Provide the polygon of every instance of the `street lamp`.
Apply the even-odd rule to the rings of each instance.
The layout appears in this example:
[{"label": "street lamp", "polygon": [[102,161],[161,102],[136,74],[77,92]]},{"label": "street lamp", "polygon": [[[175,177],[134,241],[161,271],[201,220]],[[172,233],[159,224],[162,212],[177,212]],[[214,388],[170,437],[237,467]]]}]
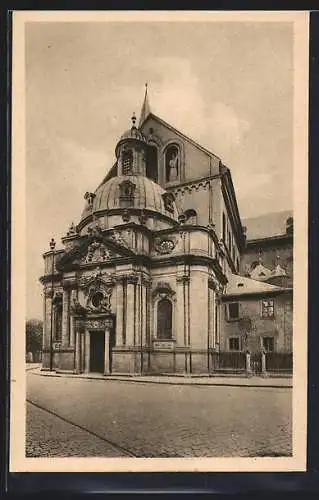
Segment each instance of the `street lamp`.
[{"label": "street lamp", "polygon": [[50,371],[54,370],[53,369],[53,310],[54,288],[54,258],[55,254],[54,252],[56,244],[56,243],[53,237],[48,245],[50,245],[50,249],[52,252],[52,257],[51,278],[51,317],[50,338]]}]

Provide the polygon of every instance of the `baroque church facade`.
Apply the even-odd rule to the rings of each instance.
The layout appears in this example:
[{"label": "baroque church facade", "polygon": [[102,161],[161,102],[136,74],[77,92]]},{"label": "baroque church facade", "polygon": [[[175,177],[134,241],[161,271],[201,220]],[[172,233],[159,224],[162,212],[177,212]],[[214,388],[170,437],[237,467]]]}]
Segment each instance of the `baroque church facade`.
[{"label": "baroque church facade", "polygon": [[[58,250],[53,238],[50,243],[50,250],[44,254],[44,273],[42,277],[44,307],[43,370],[78,373],[99,372],[105,374],[211,374],[223,372],[264,373],[275,369],[290,371],[292,367],[292,269],[280,265],[276,243],[261,241],[249,246],[239,214],[231,172],[217,156],[180,132],[150,111],[147,89],[138,125],[133,115],[132,126],[120,138],[115,149],[116,162],[94,192],[85,194],[85,207],[77,225],[72,224],[62,240],[63,248]],[[260,254],[266,255],[276,253],[276,261],[264,265]],[[292,258],[292,229],[286,242]]]}]

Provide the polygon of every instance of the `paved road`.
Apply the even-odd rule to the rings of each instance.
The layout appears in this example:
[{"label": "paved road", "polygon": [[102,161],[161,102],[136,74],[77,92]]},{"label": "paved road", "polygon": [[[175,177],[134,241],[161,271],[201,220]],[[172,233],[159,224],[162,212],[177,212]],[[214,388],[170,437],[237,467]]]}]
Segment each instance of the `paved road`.
[{"label": "paved road", "polygon": [[[28,398],[38,406],[28,404],[27,419],[27,456],[125,456],[129,453],[134,456],[141,457],[278,456],[290,456],[292,451],[291,403],[292,389],[239,387],[216,387],[149,384],[115,381],[45,377],[29,371],[28,376]],[[54,413],[48,413],[42,407]]]}]

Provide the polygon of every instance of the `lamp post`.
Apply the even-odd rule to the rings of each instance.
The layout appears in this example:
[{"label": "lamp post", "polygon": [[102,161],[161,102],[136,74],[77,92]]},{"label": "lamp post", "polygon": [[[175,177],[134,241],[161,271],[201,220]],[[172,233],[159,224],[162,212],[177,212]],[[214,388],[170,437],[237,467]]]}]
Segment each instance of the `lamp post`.
[{"label": "lamp post", "polygon": [[50,249],[52,252],[52,257],[51,278],[51,317],[50,338],[50,371],[54,370],[53,369],[53,310],[54,288],[54,258],[55,254],[54,252],[56,244],[56,243],[53,237],[50,242]]}]

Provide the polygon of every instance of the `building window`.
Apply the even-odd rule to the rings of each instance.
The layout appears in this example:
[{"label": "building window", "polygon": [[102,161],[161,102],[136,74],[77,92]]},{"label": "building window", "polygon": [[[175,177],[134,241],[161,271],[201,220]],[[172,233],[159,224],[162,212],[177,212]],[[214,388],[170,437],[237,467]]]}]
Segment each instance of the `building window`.
[{"label": "building window", "polygon": [[235,320],[239,318],[239,303],[237,302],[233,302],[235,303],[229,303],[228,306],[228,319],[231,320]]},{"label": "building window", "polygon": [[179,180],[180,166],[180,159],[179,150],[176,145],[171,145],[166,149],[165,156],[165,174],[166,182],[171,182]]},{"label": "building window", "polygon": [[273,352],[274,350],[274,337],[263,337],[262,340],[262,345],[263,349],[267,352]]},{"label": "building window", "polygon": [[274,316],[274,300],[263,300],[262,303],[262,317],[265,318],[273,318]]},{"label": "building window", "polygon": [[123,175],[127,175],[131,173],[132,172],[133,162],[133,154],[131,150],[124,150],[122,153],[122,171]]},{"label": "building window", "polygon": [[233,337],[229,338],[229,350],[234,351],[239,351],[240,349],[240,341],[239,337]]},{"label": "building window", "polygon": [[174,204],[175,198],[173,194],[174,193],[166,193],[166,192],[162,194],[162,198],[164,203],[165,210],[166,210],[172,213],[174,212]]},{"label": "building window", "polygon": [[236,264],[237,272],[239,272],[240,266],[238,257],[236,260]]},{"label": "building window", "polygon": [[95,308],[99,308],[102,302],[104,297],[103,296],[102,292],[97,292],[93,295],[92,300],[92,304]]},{"label": "building window", "polygon": [[146,176],[151,179],[155,182],[157,182],[158,178],[158,155],[156,146],[150,145],[147,151],[146,162]]},{"label": "building window", "polygon": [[128,180],[124,180],[119,186],[119,194],[120,206],[125,207],[129,206],[133,203],[134,199],[135,192],[136,186],[135,184]]},{"label": "building window", "polygon": [[187,224],[197,224],[197,215],[196,211],[192,209],[189,209],[185,211],[184,214],[185,215]]},{"label": "building window", "polygon": [[157,338],[162,339],[172,339],[172,302],[168,299],[164,298],[159,301],[157,307]]},{"label": "building window", "polygon": [[222,237],[224,242],[226,242],[226,218],[224,212],[222,215]]}]

